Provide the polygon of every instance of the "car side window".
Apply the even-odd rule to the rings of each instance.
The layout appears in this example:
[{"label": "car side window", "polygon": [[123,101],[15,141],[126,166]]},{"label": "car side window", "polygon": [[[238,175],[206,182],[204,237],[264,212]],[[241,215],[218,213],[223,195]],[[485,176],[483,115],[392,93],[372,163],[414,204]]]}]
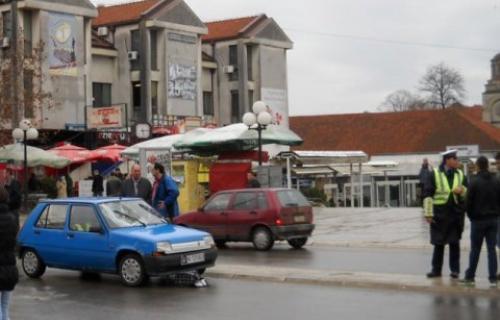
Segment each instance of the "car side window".
[{"label": "car side window", "polygon": [[260,192],[258,193],[257,194],[257,198],[258,208],[261,209],[267,209],[268,207],[268,203],[267,198],[265,193],[261,192]]},{"label": "car side window", "polygon": [[74,231],[87,232],[97,232],[101,230],[101,224],[100,224],[95,211],[93,207],[89,206],[78,205],[74,205],[71,209],[70,216],[70,221],[69,226],[70,230]]},{"label": "car side window", "polygon": [[65,224],[68,205],[58,204],[53,204],[46,206],[43,212],[40,216],[35,226],[41,228],[54,229],[63,229]]},{"label": "car side window", "polygon": [[231,197],[231,193],[223,193],[225,194],[221,194],[217,195],[213,198],[205,205],[204,210],[205,211],[209,212],[210,211],[216,211],[225,210],[228,206]]},{"label": "car side window", "polygon": [[232,206],[234,210],[250,210],[255,209],[257,208],[257,204],[256,193],[252,192],[240,192],[235,195],[235,198]]}]

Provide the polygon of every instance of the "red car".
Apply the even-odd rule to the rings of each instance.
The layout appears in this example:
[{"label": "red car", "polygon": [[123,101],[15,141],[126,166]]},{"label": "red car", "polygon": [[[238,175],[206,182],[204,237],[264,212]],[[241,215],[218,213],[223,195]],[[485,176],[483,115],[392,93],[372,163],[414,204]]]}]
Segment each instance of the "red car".
[{"label": "red car", "polygon": [[227,241],[251,241],[257,250],[268,250],[272,248],[275,240],[286,240],[294,248],[300,248],[305,245],[314,228],[312,207],[303,195],[295,189],[271,188],[256,188],[252,189],[227,190],[216,193],[197,211],[184,214],[176,218],[175,223],[181,225],[203,230],[212,234],[218,247],[224,247]]}]

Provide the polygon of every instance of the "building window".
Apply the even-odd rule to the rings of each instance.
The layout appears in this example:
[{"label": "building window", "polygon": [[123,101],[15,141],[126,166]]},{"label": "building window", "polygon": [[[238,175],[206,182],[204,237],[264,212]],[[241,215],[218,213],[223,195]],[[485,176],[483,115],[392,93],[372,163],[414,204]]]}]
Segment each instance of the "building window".
[{"label": "building window", "polygon": [[248,90],[248,94],[249,108],[250,112],[252,109],[252,108],[254,101],[254,96],[253,98],[254,91],[252,90]]},{"label": "building window", "polygon": [[240,122],[241,119],[239,103],[239,94],[238,90],[232,90],[231,93],[231,121],[232,123],[236,123]]},{"label": "building window", "polygon": [[141,107],[141,87],[140,82],[132,82],[132,102],[134,110],[138,111]]},{"label": "building window", "polygon": [[4,37],[12,38],[12,18],[11,11],[6,11],[2,13],[3,38]]},{"label": "building window", "polygon": [[203,94],[203,114],[205,115],[209,115],[213,116],[214,114],[213,94],[213,93],[208,91],[204,91]]},{"label": "building window", "polygon": [[93,107],[111,106],[111,84],[107,83],[95,83],[94,81],[93,86]]},{"label": "building window", "polygon": [[[135,51],[139,53],[140,51],[140,35],[139,30],[132,30],[131,33],[131,51]],[[132,60],[130,60],[130,69],[133,70],[140,70],[140,56],[138,53],[137,58],[138,59]]]},{"label": "building window", "polygon": [[249,46],[245,47],[247,48],[247,66],[248,80],[251,81],[253,80],[253,47],[249,45]]},{"label": "building window", "polygon": [[34,111],[33,104],[34,106],[33,84],[33,78],[34,72],[31,70],[24,70],[23,78],[24,92],[24,113],[25,117],[29,118],[33,118],[34,116]]},{"label": "building window", "polygon": [[152,81],[151,84],[151,99],[152,113],[153,115],[157,115],[158,113],[158,82],[156,81]]},{"label": "building window", "polygon": [[157,53],[157,30],[150,30],[150,45],[151,43],[150,50],[151,70],[158,70]]},{"label": "building window", "polygon": [[26,57],[30,57],[32,53],[32,12],[30,11],[24,11],[23,23],[24,35],[24,53]]},{"label": "building window", "polygon": [[231,65],[234,67],[234,71],[233,72],[229,74],[229,79],[232,81],[237,81],[238,79],[238,52],[237,47],[236,45],[232,45],[230,46],[229,47],[229,65]]}]

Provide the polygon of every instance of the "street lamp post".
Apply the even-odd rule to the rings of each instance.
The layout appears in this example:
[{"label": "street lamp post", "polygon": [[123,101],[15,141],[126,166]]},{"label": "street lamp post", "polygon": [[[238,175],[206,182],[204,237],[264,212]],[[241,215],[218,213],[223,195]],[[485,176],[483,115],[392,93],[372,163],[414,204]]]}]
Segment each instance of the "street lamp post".
[{"label": "street lamp post", "polygon": [[259,166],[263,165],[262,164],[262,131],[266,129],[267,125],[269,125],[272,121],[272,117],[270,113],[266,111],[267,107],[265,103],[261,101],[256,101],[252,107],[252,112],[248,112],[243,115],[242,120],[244,124],[248,126],[249,130],[256,130],[258,134],[258,158]]},{"label": "street lamp post", "polygon": [[24,208],[27,209],[28,185],[28,179],[27,170],[28,166],[27,159],[27,140],[34,140],[38,138],[38,130],[32,126],[31,122],[27,119],[20,120],[19,127],[12,130],[12,135],[15,141],[23,141],[24,147],[24,164],[23,162],[24,179],[23,183],[24,189]]}]

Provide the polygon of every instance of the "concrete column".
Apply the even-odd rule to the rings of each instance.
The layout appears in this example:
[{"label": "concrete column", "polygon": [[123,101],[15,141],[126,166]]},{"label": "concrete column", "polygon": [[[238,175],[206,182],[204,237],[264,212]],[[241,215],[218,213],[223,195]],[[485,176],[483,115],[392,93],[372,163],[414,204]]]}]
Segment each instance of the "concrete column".
[{"label": "concrete column", "polygon": [[248,93],[248,70],[247,65],[248,65],[246,44],[242,41],[239,41],[237,46],[238,58],[238,82],[239,100],[240,112],[244,113],[250,111],[251,106],[249,106]]},{"label": "concrete column", "polygon": [[151,72],[150,49],[151,49],[150,42],[150,34],[149,29],[145,26],[146,21],[144,20],[139,23],[140,41],[141,45],[139,54],[140,64],[140,71],[141,93],[141,111],[139,117],[140,121],[145,122],[151,122],[152,118],[151,97]]},{"label": "concrete column", "polygon": [[354,164],[350,163],[350,191],[351,207],[354,207],[354,191],[353,174],[353,165]]},{"label": "concrete column", "polygon": [[364,207],[363,200],[363,182],[362,167],[362,163],[359,163],[359,176],[360,174],[359,181],[360,188],[359,197],[360,208]]},{"label": "concrete column", "polygon": [[292,187],[291,178],[291,169],[290,158],[288,157],[286,158],[287,174],[287,188],[291,188]]}]

